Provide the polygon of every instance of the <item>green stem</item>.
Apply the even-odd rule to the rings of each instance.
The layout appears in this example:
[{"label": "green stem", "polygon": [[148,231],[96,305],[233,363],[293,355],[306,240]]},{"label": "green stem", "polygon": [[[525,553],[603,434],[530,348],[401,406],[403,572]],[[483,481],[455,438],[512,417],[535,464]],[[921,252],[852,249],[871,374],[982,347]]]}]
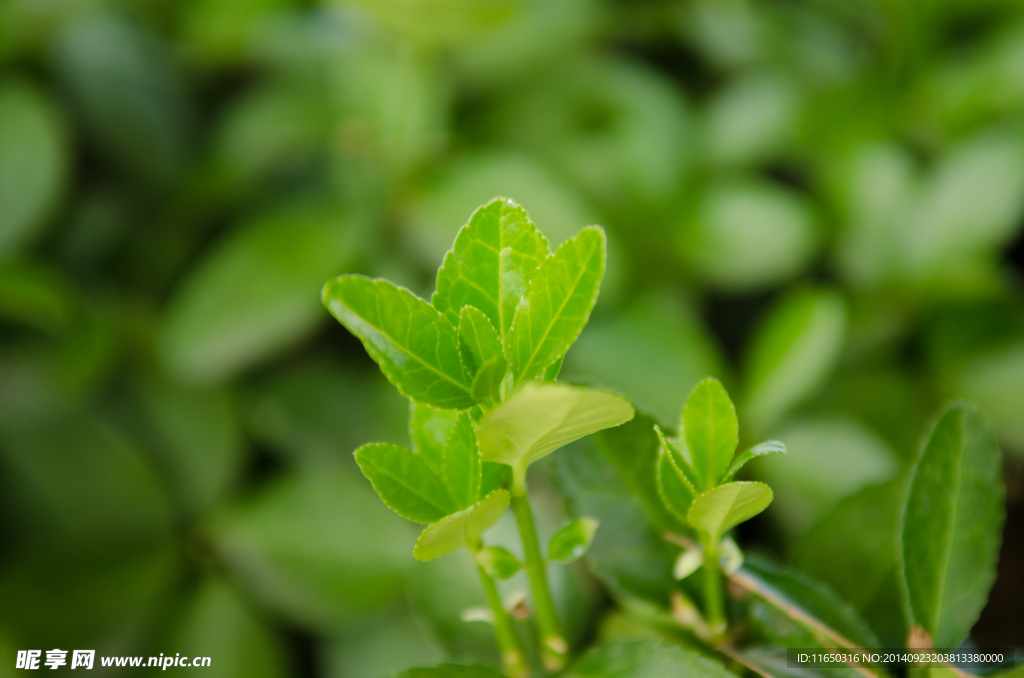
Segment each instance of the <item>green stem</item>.
[{"label": "green stem", "polygon": [[552,672],[560,670],[566,663],[568,647],[561,630],[549,589],[546,572],[545,562],[541,554],[532,511],[524,488],[514,487],[511,498],[511,504],[516,517],[526,559],[525,565],[531,585],[537,627],[541,638],[541,657],[545,667]]},{"label": "green stem", "polygon": [[513,621],[503,605],[494,581],[478,563],[477,567],[483,587],[494,618],[495,635],[500,652],[505,673],[511,678],[525,678],[529,675],[524,654],[520,646],[520,642],[515,630]]},{"label": "green stem", "polygon": [[704,544],[704,556],[703,560],[704,582],[705,614],[709,631],[713,638],[721,638],[725,633],[727,626],[725,618],[721,575],[719,567],[718,540],[710,535],[702,535]]}]

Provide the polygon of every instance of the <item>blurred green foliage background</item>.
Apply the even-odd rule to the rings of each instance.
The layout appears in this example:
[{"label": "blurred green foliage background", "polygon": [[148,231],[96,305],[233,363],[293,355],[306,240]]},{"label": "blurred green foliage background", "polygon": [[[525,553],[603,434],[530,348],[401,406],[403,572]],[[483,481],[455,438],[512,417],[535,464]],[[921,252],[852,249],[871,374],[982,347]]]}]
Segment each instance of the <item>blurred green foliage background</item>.
[{"label": "blurred green foliage background", "polygon": [[[318,300],[324,279],[349,270],[390,277],[426,297],[440,259],[475,206],[498,194],[519,200],[555,245],[588,223],[603,224],[610,237],[610,264],[595,317],[567,358],[562,378],[614,387],[670,427],[696,380],[713,373],[738,397],[744,439],[781,438],[791,453],[753,470],[775,487],[777,502],[742,534],[745,544],[800,563],[842,592],[849,579],[887,575],[827,562],[867,520],[856,508],[886,506],[932,417],[950,396],[973,398],[994,422],[1007,457],[1009,515],[998,583],[973,639],[984,647],[1024,643],[1024,481],[1024,9],[1014,0],[357,0],[6,0],[0,3],[0,677],[13,671],[13,651],[27,647],[96,648],[99,654],[202,653],[215,657],[208,676],[380,678],[405,667],[448,659],[494,661],[487,626],[458,620],[481,597],[462,560],[412,561],[413,528],[382,506],[350,460],[353,448],[372,439],[405,442],[406,407],[353,338],[330,319]],[[582,563],[561,573],[557,593],[575,639],[595,634],[608,596]],[[540,526],[550,532],[565,509],[550,490]],[[516,550],[513,524],[502,522],[494,533]]]}]

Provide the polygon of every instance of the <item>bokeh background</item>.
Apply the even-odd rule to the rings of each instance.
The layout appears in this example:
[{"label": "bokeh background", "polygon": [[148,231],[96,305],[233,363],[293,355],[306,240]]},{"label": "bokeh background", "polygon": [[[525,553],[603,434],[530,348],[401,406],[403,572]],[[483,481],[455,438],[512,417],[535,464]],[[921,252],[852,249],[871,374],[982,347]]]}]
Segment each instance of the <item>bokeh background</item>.
[{"label": "bokeh background", "polygon": [[[842,567],[844,545],[854,537],[886,554],[885,531],[868,514],[899,487],[930,420],[951,396],[975,399],[993,420],[1006,456],[1008,522],[996,588],[971,641],[983,647],[1024,645],[1024,11],[1015,0],[361,0],[3,0],[0,20],[0,676],[13,675],[13,651],[27,647],[96,648],[99,654],[200,653],[214,656],[209,676],[379,678],[416,663],[494,659],[487,627],[458,620],[480,595],[458,556],[422,565],[410,557],[416,529],[383,507],[350,459],[355,446],[373,440],[405,441],[406,406],[354,340],[321,307],[318,291],[326,277],[353,271],[392,278],[423,295],[456,232],[477,205],[498,194],[518,200],[555,245],[588,223],[603,224],[611,240],[608,272],[592,322],[567,357],[563,377],[618,388],[659,421],[673,426],[688,390],[707,373],[721,377],[739,404],[744,441],[780,437],[791,451],[752,470],[776,487],[776,504],[741,533],[745,545],[811,570],[852,599],[864,591],[850,582],[886,572]],[[582,563],[560,575],[557,588],[576,639],[599,633],[610,592]],[[552,490],[539,502],[545,529],[556,526],[565,507]],[[880,623],[871,598],[850,601]],[[514,527],[501,523],[496,538],[514,541]]]}]

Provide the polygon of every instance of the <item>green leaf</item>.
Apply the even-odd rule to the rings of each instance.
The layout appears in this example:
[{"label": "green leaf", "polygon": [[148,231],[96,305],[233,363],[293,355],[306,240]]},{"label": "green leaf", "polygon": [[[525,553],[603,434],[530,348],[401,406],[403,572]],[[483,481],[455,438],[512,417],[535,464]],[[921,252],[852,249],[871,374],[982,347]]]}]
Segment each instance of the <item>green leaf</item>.
[{"label": "green leaf", "polygon": [[218,558],[254,599],[294,620],[326,631],[362,618],[369,612],[390,606],[401,597],[409,561],[408,554],[416,535],[410,525],[387,510],[367,486],[346,468],[322,463],[279,478],[249,500],[225,508],[207,529]]},{"label": "green leaf", "polygon": [[316,294],[327,277],[338,274],[354,259],[357,230],[332,205],[301,205],[290,206],[241,224],[207,250],[185,274],[164,312],[158,336],[159,358],[172,375],[185,382],[204,384],[222,381],[302,340],[324,320],[323,310],[316,302]]},{"label": "green leaf", "polygon": [[679,446],[686,447],[686,441],[671,440],[666,436],[659,426],[655,424],[654,431],[659,441],[662,450],[666,452],[670,462],[692,496],[696,496],[698,492],[697,488],[700,484],[689,461]]},{"label": "green leaf", "polygon": [[734,677],[722,665],[693,650],[659,640],[616,640],[603,643],[588,651],[566,674],[566,678],[659,678],[671,676],[685,676],[689,678],[730,678]]},{"label": "green leaf", "polygon": [[475,553],[475,559],[491,578],[502,580],[510,578],[521,569],[522,563],[508,550],[499,546],[485,546]]},{"label": "green leaf", "polygon": [[787,449],[784,443],[774,440],[770,440],[758,444],[736,457],[720,481],[726,483],[731,481],[742,467],[748,462],[753,459],[759,457],[786,453]]},{"label": "green leaf", "polygon": [[31,238],[44,222],[59,197],[64,184],[67,165],[67,153],[65,135],[62,125],[50,102],[34,89],[16,82],[2,82],[0,86],[0,256],[16,249]]},{"label": "green leaf", "polygon": [[762,483],[752,482],[730,482],[715,488],[696,497],[688,512],[688,521],[694,528],[711,535],[715,542],[719,541],[722,533],[760,513],[771,503],[773,496],[771,489]]},{"label": "green leaf", "polygon": [[501,386],[507,372],[507,363],[505,358],[499,355],[492,361],[482,366],[473,381],[471,392],[473,397],[480,400],[489,399],[493,403],[501,401]]},{"label": "green leaf", "polygon": [[687,400],[683,410],[681,430],[684,434],[691,458],[693,470],[701,489],[706,490],[713,488],[729,467],[738,442],[738,422],[735,409],[724,388],[719,381],[713,378],[708,378],[698,384]]},{"label": "green leaf", "polygon": [[880,485],[872,485],[844,500],[830,513],[820,520],[800,538],[792,552],[792,563],[802,571],[833,588],[842,598],[858,609],[880,638],[884,647],[897,647],[906,641],[905,610],[898,584],[900,561],[900,531],[910,474],[905,476]]},{"label": "green leaf", "polygon": [[190,389],[162,380],[149,379],[140,387],[141,402],[158,436],[157,452],[169,477],[170,485],[180,504],[189,515],[197,515],[221,500],[238,478],[243,464],[242,437],[231,398],[225,389]]},{"label": "green leaf", "polygon": [[677,518],[667,511],[659,494],[657,483],[657,472],[659,461],[659,440],[654,429],[654,420],[639,412],[632,420],[618,427],[604,430],[593,435],[591,439],[602,454],[613,466],[632,495],[646,511],[651,522],[658,531],[676,530],[687,527],[685,514]]},{"label": "green leaf", "polygon": [[405,396],[422,403],[444,408],[465,409],[476,403],[470,392],[470,383],[461,364],[456,329],[448,319],[412,293],[385,280],[375,280],[356,275],[345,275],[328,281],[323,289],[323,301],[334,316],[362,341],[367,351],[388,378]]},{"label": "green leaf", "polygon": [[394,676],[397,678],[505,678],[504,674],[490,667],[476,664],[465,665],[445,663],[434,667],[410,669]]},{"label": "green leaf", "polygon": [[668,511],[685,525],[687,525],[688,513],[696,493],[688,482],[673,458],[670,449],[662,445],[659,453],[656,477],[658,494]]},{"label": "green leaf", "polygon": [[564,563],[570,563],[580,558],[588,549],[600,523],[592,518],[580,517],[574,519],[555,533],[550,540],[548,551],[548,560]]},{"label": "green leaf", "polygon": [[[781,569],[768,561],[752,556],[747,558],[739,573],[744,577],[752,578],[761,590],[771,595],[771,599],[761,596],[765,602],[791,616],[794,607],[833,632],[837,633],[858,647],[867,649],[879,647],[878,641],[868,626],[856,611],[830,588],[791,568]],[[801,626],[807,627],[805,620],[800,622]],[[784,607],[776,606],[781,602]]]},{"label": "green leaf", "polygon": [[177,626],[167,638],[160,639],[187,657],[208,656],[212,658],[209,670],[222,675],[244,675],[256,678],[282,678],[288,675],[286,653],[279,637],[241,597],[234,584],[218,579],[205,580],[188,601]]},{"label": "green leaf", "polygon": [[523,208],[508,198],[497,198],[475,210],[466,225],[459,231],[452,249],[446,254],[437,278],[436,290],[431,300],[434,307],[448,318],[454,326],[459,324],[463,306],[472,306],[483,312],[504,341],[508,335],[518,303],[527,290],[539,266],[549,255],[548,243]]},{"label": "green leaf", "polygon": [[478,424],[478,441],[484,460],[510,465],[518,473],[523,473],[530,464],[566,444],[597,431],[621,424],[633,418],[634,410],[627,400],[610,392],[560,383],[528,383],[515,392],[507,401],[486,415]]},{"label": "green leaf", "polygon": [[140,25],[113,11],[86,12],[62,24],[52,37],[52,63],[72,103],[92,146],[119,165],[124,176],[149,188],[167,188],[186,167],[190,150],[186,93],[170,49],[165,47],[153,36],[140,29]]},{"label": "green leaf", "polygon": [[889,480],[898,473],[899,460],[886,442],[862,423],[851,418],[832,415],[794,419],[778,430],[779,437],[786,441],[787,453],[768,463],[756,463],[758,478],[770,485],[776,493],[776,503],[773,507],[773,514],[793,533],[801,533],[829,511],[843,498],[853,494],[864,486]]},{"label": "green leaf", "polygon": [[805,289],[793,294],[772,310],[756,332],[749,348],[746,363],[745,413],[754,431],[763,431],[795,405],[813,394],[821,385],[837,361],[846,334],[847,318],[846,306],[841,296],[834,291]]},{"label": "green leaf", "polygon": [[503,489],[494,491],[472,506],[447,516],[425,528],[418,538],[413,555],[420,560],[431,560],[463,547],[474,547],[479,541],[482,534],[497,522],[507,509],[509,502],[509,493]]},{"label": "green leaf", "polygon": [[[666,514],[655,492],[653,497],[646,497],[633,488],[644,487],[633,473],[621,475],[608,452],[599,450],[597,445],[608,446],[613,438],[622,465],[632,461],[627,458],[630,452],[656,454],[656,442],[634,448],[631,442],[643,439],[636,423],[630,422],[617,429],[609,429],[550,456],[550,467],[554,470],[553,479],[561,495],[566,498],[566,510],[573,517],[591,516],[601,522],[587,555],[588,565],[616,596],[667,607],[674,584],[671,578],[672,563],[678,549],[667,542],[662,535],[665,528],[658,524],[652,525],[648,516],[654,514],[655,508],[645,510],[644,498]],[[636,475],[646,468],[650,469],[649,480],[643,480],[654,488],[653,459],[635,468]],[[649,421],[645,433],[654,438]]]},{"label": "green leaf", "polygon": [[462,411],[458,417],[449,435],[443,451],[442,478],[458,510],[466,508],[478,500],[481,483],[481,457],[477,444],[472,422],[468,414]]},{"label": "green leaf", "polygon": [[1001,477],[1001,455],[990,423],[975,405],[960,401],[950,406],[935,424],[914,470],[904,516],[902,543],[904,570],[913,621],[931,634],[937,647],[956,647],[967,635],[985,605],[994,580],[1004,519],[1003,488]]},{"label": "green leaf", "polygon": [[500,338],[491,322],[483,312],[472,306],[464,306],[460,313],[458,323],[459,348],[461,357],[467,374],[475,377],[484,366],[502,357],[502,347]]},{"label": "green leaf", "polygon": [[795,277],[813,261],[820,241],[814,213],[803,194],[765,179],[736,178],[727,175],[724,179],[715,179],[702,191],[689,218],[677,230],[677,249],[684,262],[704,281],[717,288],[734,292],[763,288]]},{"label": "green leaf", "polygon": [[442,461],[444,454],[444,448],[446,443],[459,415],[458,411],[441,409],[409,400],[409,434],[413,444],[413,449],[420,454],[438,476],[442,475]]},{"label": "green leaf", "polygon": [[596,302],[605,267],[606,255],[606,240],[603,228],[587,227],[574,237],[563,243],[554,254],[542,263],[525,295],[517,307],[509,336],[509,352],[516,384],[541,377],[547,368],[563,356],[582,331]]},{"label": "green leaf", "polygon": [[370,481],[383,502],[397,514],[412,521],[423,523],[434,523],[458,508],[441,475],[436,472],[422,455],[396,445],[385,443],[366,444],[355,451],[354,456],[362,472]]}]

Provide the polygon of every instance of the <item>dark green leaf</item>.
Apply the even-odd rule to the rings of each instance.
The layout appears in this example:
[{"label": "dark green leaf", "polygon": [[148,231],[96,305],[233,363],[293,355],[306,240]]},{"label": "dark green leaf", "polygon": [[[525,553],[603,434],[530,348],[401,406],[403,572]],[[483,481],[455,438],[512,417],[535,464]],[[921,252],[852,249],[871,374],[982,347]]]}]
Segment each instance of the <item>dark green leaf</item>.
[{"label": "dark green leaf", "polygon": [[212,676],[251,676],[255,678],[282,678],[288,674],[285,648],[278,637],[239,596],[235,587],[227,581],[212,579],[204,582],[187,604],[177,627],[166,642],[184,657],[211,657],[211,664],[201,670]]},{"label": "dark green leaf", "polygon": [[812,577],[828,585],[860,611],[886,647],[898,647],[906,641],[905,612],[898,586],[892,586],[900,567],[900,533],[909,475],[881,485],[869,486],[845,500],[804,534],[794,549],[792,559],[794,565]]},{"label": "dark green leaf", "polygon": [[222,389],[187,389],[167,382],[152,380],[141,387],[142,403],[159,436],[161,459],[169,474],[174,493],[187,512],[194,515],[208,508],[224,495],[236,480],[242,465],[242,438],[233,404],[228,393]]},{"label": "dark green leaf", "polygon": [[719,486],[694,498],[687,515],[689,523],[695,528],[710,535],[716,544],[726,531],[760,513],[771,503],[773,496],[771,489],[762,483],[752,482],[731,482]]},{"label": "dark green leaf", "polygon": [[[793,606],[860,648],[874,648],[879,646],[877,639],[864,621],[852,607],[828,587],[793,569],[781,569],[767,561],[752,556],[747,558],[740,572],[743,576],[753,577],[759,586],[783,603],[786,607],[778,609],[789,617]],[[774,607],[777,601],[764,598],[765,602]]]},{"label": "dark green leaf", "polygon": [[958,403],[949,407],[934,426],[914,470],[905,512],[902,534],[903,564],[913,621],[930,633],[937,647],[956,647],[967,635],[986,603],[995,575],[1004,518],[1001,457],[991,425],[977,407],[968,403]]},{"label": "dark green leaf", "polygon": [[475,553],[475,559],[490,577],[500,580],[509,579],[520,570],[522,565],[514,555],[505,548],[498,546],[485,546]]},{"label": "dark green leaf", "polygon": [[362,341],[368,353],[377,361],[385,375],[405,396],[417,401],[439,407],[463,409],[476,403],[470,392],[470,383],[461,363],[456,329],[445,317],[412,293],[385,280],[373,280],[359,275],[346,275],[328,281],[323,290],[323,301],[334,316]]},{"label": "dark green leaf", "polygon": [[316,294],[326,278],[343,270],[354,257],[353,232],[346,217],[330,206],[295,205],[242,224],[213,246],[186,274],[166,308],[158,340],[161,358],[172,374],[184,381],[203,384],[221,381],[269,357],[305,338],[323,319],[323,313],[316,301]]},{"label": "dark green leaf", "polygon": [[504,674],[493,668],[476,664],[463,665],[459,664],[441,664],[435,667],[410,669],[394,676],[397,678],[504,678]]},{"label": "dark green leaf", "polygon": [[459,324],[462,307],[470,305],[486,314],[504,341],[508,334],[516,308],[540,265],[549,254],[547,242],[522,207],[507,198],[497,198],[476,210],[459,233],[452,249],[446,256],[438,272],[437,287],[431,303],[455,325]]},{"label": "dark green leaf", "polygon": [[845,302],[838,293],[828,290],[801,290],[785,299],[771,311],[756,332],[749,347],[746,362],[745,412],[755,432],[762,432],[796,404],[812,394],[820,386],[836,362],[846,334],[847,314]]},{"label": "dark green leaf", "polygon": [[659,440],[654,430],[654,421],[648,416],[638,413],[633,420],[619,426],[601,431],[593,435],[591,439],[606,459],[610,461],[633,496],[647,512],[651,522],[658,531],[678,529],[686,529],[685,513],[678,519],[667,511],[659,495],[656,478],[659,461]]},{"label": "dark green leaf", "polygon": [[556,252],[542,263],[516,310],[509,337],[508,349],[517,384],[541,377],[549,366],[562,357],[582,331],[596,302],[605,267],[606,253],[606,239],[603,230],[597,227],[588,227],[561,245]]},{"label": "dark green leaf", "polygon": [[719,664],[695,651],[662,641],[650,640],[618,640],[604,643],[593,648],[568,670],[566,678],[666,678],[670,676],[683,676],[695,678],[730,678],[734,676]]},{"label": "dark green leaf", "polygon": [[441,474],[434,470],[421,453],[416,453],[396,445],[384,443],[366,444],[355,451],[355,458],[364,475],[369,479],[380,498],[387,506],[404,518],[421,523],[434,523],[458,508]]},{"label": "dark green leaf", "polygon": [[460,313],[458,323],[459,344],[460,354],[467,374],[475,377],[484,366],[502,357],[503,351],[500,337],[488,318],[483,312],[472,306],[464,306]]},{"label": "dark green leaf", "polygon": [[738,442],[738,422],[734,406],[721,383],[713,378],[708,378],[698,384],[687,400],[684,407],[680,429],[685,435],[694,473],[701,489],[706,490],[713,488],[729,467]]},{"label": "dark green leaf", "polygon": [[741,468],[748,462],[753,459],[758,457],[786,453],[786,447],[783,443],[774,440],[770,440],[758,444],[736,457],[720,481],[726,483],[732,480]]},{"label": "dark green leaf", "polygon": [[[671,576],[672,564],[678,550],[663,539],[661,533],[664,528],[652,526],[640,500],[628,486],[628,477],[622,477],[606,456],[588,438],[574,444],[549,457],[554,480],[559,491],[566,498],[568,514],[576,517],[591,516],[600,521],[600,527],[585,557],[594,572],[617,596],[638,600],[666,608],[674,585]],[[606,438],[619,431],[610,431],[599,435]],[[626,455],[631,448],[626,445],[619,454]],[[623,443],[635,437],[623,434]]]},{"label": "dark green leaf", "polygon": [[116,162],[129,178],[153,186],[164,187],[178,177],[185,166],[188,150],[188,114],[184,90],[169,50],[158,38],[145,32],[136,24],[113,12],[85,12],[66,22],[55,36],[53,50],[56,69],[96,146],[109,158]]},{"label": "dark green leaf", "polygon": [[481,536],[501,518],[509,504],[509,493],[502,489],[492,492],[475,504],[467,508],[451,514],[424,529],[417,541],[413,555],[420,560],[432,560],[462,547],[475,547]]},{"label": "dark green leaf", "polygon": [[248,501],[226,509],[207,529],[221,561],[255,599],[299,622],[321,629],[333,629],[392,603],[401,596],[415,534],[410,525],[387,510],[364,483],[347,469],[320,464],[279,478]]},{"label": "dark green leaf", "polygon": [[582,557],[589,547],[598,528],[600,522],[588,517],[578,517],[557,531],[551,538],[548,549],[548,559],[555,562],[570,563]]}]

